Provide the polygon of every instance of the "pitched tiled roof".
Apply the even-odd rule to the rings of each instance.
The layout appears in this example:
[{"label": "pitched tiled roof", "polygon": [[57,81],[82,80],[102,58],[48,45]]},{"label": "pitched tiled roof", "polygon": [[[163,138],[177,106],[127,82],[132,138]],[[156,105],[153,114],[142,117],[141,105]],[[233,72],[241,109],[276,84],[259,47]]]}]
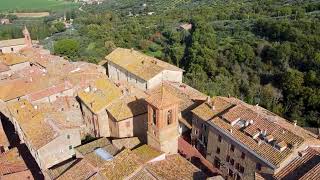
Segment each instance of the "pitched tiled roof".
[{"label": "pitched tiled roof", "polygon": [[35,109],[31,103],[26,100],[23,99],[23,100],[10,103],[8,107],[10,111],[13,116],[18,121],[19,125],[25,134],[26,138],[31,145],[37,150],[45,145],[55,138],[58,134],[55,131],[49,124],[48,122],[45,122],[45,112],[47,112],[47,110],[44,111],[39,109]]},{"label": "pitched tiled roof", "polygon": [[129,118],[147,113],[147,106],[145,101],[143,100],[145,99],[138,99],[138,97],[127,95],[125,96],[120,98],[113,101],[107,108],[108,112],[112,115],[115,120],[118,121],[124,120]]},{"label": "pitched tiled roof", "polygon": [[5,63],[1,62],[0,63],[0,74],[2,72],[9,71],[10,70],[9,65],[8,67]]},{"label": "pitched tiled roof", "polygon": [[144,163],[146,163],[151,160],[159,156],[163,153],[155,149],[148,145],[143,145],[133,150],[134,153],[139,156],[140,160]]},{"label": "pitched tiled roof", "polygon": [[73,166],[67,171],[59,177],[58,176],[57,180],[74,180],[78,179],[80,180],[84,180],[88,179],[96,174],[98,170],[91,165],[86,159],[82,159],[82,160]]},{"label": "pitched tiled roof", "polygon": [[0,48],[4,47],[15,46],[20,45],[24,45],[25,43],[25,39],[23,38],[18,38],[20,39],[16,39],[4,40],[0,41]]},{"label": "pitched tiled roof", "polygon": [[120,48],[116,48],[113,52],[106,56],[106,58],[108,61],[113,63],[119,66],[144,80],[148,80],[152,78],[164,70],[180,71],[184,71],[183,70],[175,66],[165,62],[149,56],[134,50]]},{"label": "pitched tiled roof", "polygon": [[173,104],[181,102],[180,101],[180,99],[172,94],[165,85],[163,85],[159,88],[157,88],[152,91],[149,93],[150,95],[146,100],[148,103],[158,108],[164,108]]},{"label": "pitched tiled roof", "polygon": [[129,138],[125,138],[112,140],[112,144],[119,149],[125,148],[128,149],[132,149],[141,144],[140,140],[136,137],[131,137]]},{"label": "pitched tiled roof", "polygon": [[82,91],[78,93],[78,97],[85,103],[87,107],[91,109],[92,112],[96,113],[106,108],[106,106],[110,104],[111,102],[117,98],[119,98],[122,94],[119,88],[118,88],[108,79],[101,78],[101,79],[96,80],[94,84],[89,88],[88,87],[88,91]]},{"label": "pitched tiled roof", "polygon": [[306,150],[302,151],[298,157],[291,162],[279,172],[274,176],[276,180],[277,179],[289,180],[294,179],[307,180],[316,179],[320,179],[320,148],[316,148],[308,147]]},{"label": "pitched tiled roof", "polygon": [[196,179],[206,179],[206,175],[200,170],[188,161],[176,153],[175,155],[168,155],[165,160],[153,162],[146,165],[146,169],[159,180],[182,180],[191,179],[189,180]]},{"label": "pitched tiled roof", "polygon": [[7,174],[11,174],[28,170],[28,169],[25,163],[19,153],[17,148],[14,148],[4,153],[0,154],[0,177]]},{"label": "pitched tiled roof", "polygon": [[[95,140],[86,144],[76,147],[75,149],[81,153],[83,155],[89,154],[90,153],[94,151],[95,149],[100,148],[106,147],[111,145],[112,146],[116,149],[107,138],[101,138],[96,140]],[[117,154],[115,153],[117,152],[111,153],[113,152],[109,152],[113,155]]]},{"label": "pitched tiled roof", "polygon": [[196,108],[192,110],[192,112],[202,119],[206,121],[211,119],[217,115],[230,108],[235,105],[232,104],[219,97],[215,97],[210,100],[206,102],[205,102]]},{"label": "pitched tiled roof", "polygon": [[137,155],[130,150],[126,149],[121,152],[111,161],[106,162],[103,167],[103,170],[100,172],[109,180],[114,180],[123,179],[127,177],[133,173],[138,169],[142,167],[143,164],[138,155]]},{"label": "pitched tiled roof", "polygon": [[29,61],[28,60],[28,58],[22,55],[11,53],[7,53],[9,54],[4,54],[0,55],[0,62],[1,62],[9,66],[25,62]]},{"label": "pitched tiled roof", "polygon": [[293,151],[292,149],[300,146],[308,140],[316,142],[315,138],[305,133],[300,134],[295,132],[295,129],[300,129],[292,124],[269,112],[258,106],[252,106],[234,98],[217,97],[208,102],[204,103],[192,111],[192,112],[205,121],[209,121],[211,125],[217,127],[234,138],[236,141],[245,146],[276,167],[288,157]]}]

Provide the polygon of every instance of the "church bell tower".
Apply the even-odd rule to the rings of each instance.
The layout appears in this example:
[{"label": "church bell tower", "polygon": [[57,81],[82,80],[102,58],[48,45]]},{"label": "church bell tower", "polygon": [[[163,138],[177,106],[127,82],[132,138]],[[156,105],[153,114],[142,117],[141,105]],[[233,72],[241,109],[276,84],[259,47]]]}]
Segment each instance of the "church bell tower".
[{"label": "church bell tower", "polygon": [[178,152],[178,140],[179,134],[178,130],[179,124],[178,120],[179,108],[179,99],[173,95],[166,89],[163,84],[161,88],[151,93],[151,94],[146,100],[148,104],[148,129],[147,133],[148,145],[160,151],[164,152],[168,154],[174,154]]}]

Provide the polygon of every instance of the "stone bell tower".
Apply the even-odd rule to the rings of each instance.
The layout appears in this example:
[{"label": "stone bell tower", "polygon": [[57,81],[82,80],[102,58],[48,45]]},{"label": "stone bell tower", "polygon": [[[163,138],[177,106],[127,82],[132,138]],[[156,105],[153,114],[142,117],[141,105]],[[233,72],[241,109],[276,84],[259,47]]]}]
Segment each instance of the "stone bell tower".
[{"label": "stone bell tower", "polygon": [[174,154],[178,152],[178,140],[179,134],[178,130],[179,124],[178,120],[179,108],[179,99],[173,95],[166,89],[163,84],[162,87],[155,91],[150,93],[152,94],[146,99],[148,106],[148,129],[147,133],[148,145],[156,149],[169,154]]},{"label": "stone bell tower", "polygon": [[22,32],[23,32],[25,44],[27,47],[32,47],[32,42],[30,34],[26,26],[25,26]]}]

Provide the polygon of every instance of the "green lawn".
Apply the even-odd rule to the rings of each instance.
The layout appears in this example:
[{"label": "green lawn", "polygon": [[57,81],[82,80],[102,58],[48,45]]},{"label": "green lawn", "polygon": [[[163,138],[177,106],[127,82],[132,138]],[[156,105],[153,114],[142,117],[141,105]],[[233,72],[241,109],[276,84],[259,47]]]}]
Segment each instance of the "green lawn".
[{"label": "green lawn", "polygon": [[33,12],[38,11],[36,12],[43,11],[60,11],[66,9],[74,8],[78,6],[79,4],[73,2],[60,0],[1,0],[0,5],[0,12],[12,11]]}]

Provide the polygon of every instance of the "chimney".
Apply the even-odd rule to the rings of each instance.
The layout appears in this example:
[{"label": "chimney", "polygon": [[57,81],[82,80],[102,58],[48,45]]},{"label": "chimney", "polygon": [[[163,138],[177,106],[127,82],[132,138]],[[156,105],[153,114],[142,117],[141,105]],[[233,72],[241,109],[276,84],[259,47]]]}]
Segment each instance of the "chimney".
[{"label": "chimney", "polygon": [[211,99],[210,96],[207,96],[206,101],[207,103],[211,103]]},{"label": "chimney", "polygon": [[294,129],[297,125],[297,120],[294,120],[293,125],[294,125]]}]

